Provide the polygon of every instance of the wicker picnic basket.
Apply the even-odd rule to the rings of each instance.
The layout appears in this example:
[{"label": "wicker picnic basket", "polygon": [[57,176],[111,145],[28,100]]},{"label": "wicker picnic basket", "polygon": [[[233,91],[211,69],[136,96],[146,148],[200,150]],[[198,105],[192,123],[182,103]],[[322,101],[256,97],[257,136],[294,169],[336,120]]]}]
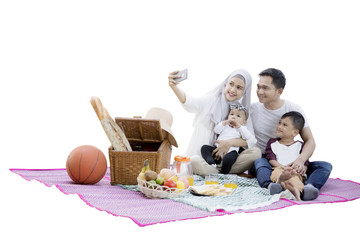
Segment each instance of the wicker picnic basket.
[{"label": "wicker picnic basket", "polygon": [[133,118],[115,118],[115,122],[122,128],[133,150],[128,152],[122,151],[115,151],[112,146],[109,149],[111,184],[134,185],[138,184],[137,177],[141,170],[146,159],[148,159],[151,170],[158,172],[163,168],[170,168],[170,161],[172,150],[172,146],[169,141],[168,138],[169,133],[165,131],[161,128],[160,121],[156,119],[143,119],[140,117],[135,117]]}]

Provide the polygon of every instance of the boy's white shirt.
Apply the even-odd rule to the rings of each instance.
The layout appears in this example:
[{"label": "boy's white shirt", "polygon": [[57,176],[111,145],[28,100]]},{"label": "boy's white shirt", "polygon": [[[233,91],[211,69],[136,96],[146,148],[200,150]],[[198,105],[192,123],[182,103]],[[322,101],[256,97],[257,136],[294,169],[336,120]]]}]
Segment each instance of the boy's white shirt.
[{"label": "boy's white shirt", "polygon": [[301,149],[303,144],[299,141],[297,141],[292,144],[288,146],[285,145],[280,143],[279,141],[276,141],[271,144],[271,148],[273,152],[276,156],[278,162],[284,166],[290,164],[296,160],[300,154]]},{"label": "boy's white shirt", "polygon": [[265,108],[263,103],[257,102],[252,104],[249,111],[249,114],[253,120],[252,122],[253,126],[253,131],[257,140],[256,147],[260,148],[263,154],[266,148],[267,143],[270,138],[277,138],[276,131],[276,127],[282,115],[290,111],[297,111],[301,113],[305,119],[305,123],[304,128],[309,126],[308,121],[303,111],[298,105],[286,100],[285,99],[283,106],[276,110],[270,110]]}]

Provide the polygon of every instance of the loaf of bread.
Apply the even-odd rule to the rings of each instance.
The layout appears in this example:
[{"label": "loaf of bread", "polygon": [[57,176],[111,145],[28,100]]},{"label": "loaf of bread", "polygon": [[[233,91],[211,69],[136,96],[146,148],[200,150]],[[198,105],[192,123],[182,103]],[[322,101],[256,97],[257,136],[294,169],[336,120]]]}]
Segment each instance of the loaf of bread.
[{"label": "loaf of bread", "polygon": [[109,140],[115,151],[132,151],[130,144],[124,133],[111,117],[106,109],[102,104],[99,98],[97,97],[91,97],[90,102],[94,109]]}]

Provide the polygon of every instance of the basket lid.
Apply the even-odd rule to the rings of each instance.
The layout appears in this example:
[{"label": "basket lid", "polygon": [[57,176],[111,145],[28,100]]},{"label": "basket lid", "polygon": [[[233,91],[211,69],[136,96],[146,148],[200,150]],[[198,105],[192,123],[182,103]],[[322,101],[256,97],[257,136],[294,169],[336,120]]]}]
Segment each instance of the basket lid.
[{"label": "basket lid", "polygon": [[160,124],[160,120],[156,119],[144,119],[140,117],[128,118],[124,118],[116,117],[115,120],[117,124],[121,127],[129,141],[138,141],[157,142],[161,142],[167,137],[167,133],[162,129]]}]

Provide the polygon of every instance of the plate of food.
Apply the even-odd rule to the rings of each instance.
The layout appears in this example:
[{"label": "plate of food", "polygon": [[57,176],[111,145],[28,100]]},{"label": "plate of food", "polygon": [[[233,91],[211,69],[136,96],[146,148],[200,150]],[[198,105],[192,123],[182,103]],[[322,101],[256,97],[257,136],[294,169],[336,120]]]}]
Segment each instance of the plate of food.
[{"label": "plate of food", "polygon": [[212,195],[207,195],[198,193],[191,189],[190,188],[189,192],[194,195],[199,196],[204,196],[207,197]]},{"label": "plate of food", "polygon": [[188,191],[194,195],[201,196],[224,196],[232,194],[234,189],[230,188],[227,188],[222,185],[216,184],[206,184],[205,185],[195,186],[191,186]]}]

